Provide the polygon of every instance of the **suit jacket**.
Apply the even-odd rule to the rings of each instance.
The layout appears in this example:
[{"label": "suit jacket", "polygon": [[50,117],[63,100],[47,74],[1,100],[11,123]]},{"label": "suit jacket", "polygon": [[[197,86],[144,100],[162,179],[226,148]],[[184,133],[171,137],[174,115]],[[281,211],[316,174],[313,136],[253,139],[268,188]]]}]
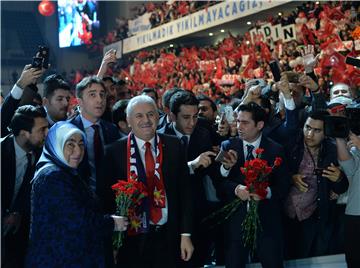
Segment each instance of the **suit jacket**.
[{"label": "suit jacket", "polygon": [[[212,165],[207,168],[199,168],[195,170],[194,174],[190,175],[191,182],[193,195],[194,196],[193,200],[195,201],[195,208],[198,213],[196,213],[195,218],[199,218],[197,219],[200,220],[206,215],[206,197],[203,180],[205,175],[209,175],[211,177],[215,176],[214,171]],[[187,147],[187,161],[191,161],[197,158],[201,153],[212,150],[212,143],[210,135],[207,129],[199,126],[196,126],[193,132],[190,137],[189,143]],[[159,133],[163,133],[177,137],[172,124],[172,123],[166,125],[161,130],[160,128]]]},{"label": "suit jacket", "polygon": [[[167,135],[159,134],[161,140],[163,144],[163,163],[162,168],[164,183],[168,205],[168,218],[166,231],[168,240],[167,240],[175,259],[179,258],[180,233],[192,233],[192,204],[189,181],[189,176],[185,158],[184,148],[178,139]],[[127,138],[123,138],[105,147],[105,162],[106,178],[108,178],[108,188],[119,180],[123,180],[127,179]],[[110,201],[115,202],[114,193]]]},{"label": "suit jacket", "polygon": [[[104,120],[100,119],[100,124],[104,140],[102,141],[104,146],[113,142],[120,138],[120,134],[118,130],[115,125]],[[106,191],[104,183],[104,177],[102,172],[98,169],[96,176],[96,193],[99,197],[102,203],[106,197]],[[87,182],[90,175],[90,168],[89,164],[88,155],[86,151],[83,160],[79,166],[80,176]],[[85,132],[83,124],[81,118],[80,114],[69,120],[69,122],[77,126],[77,127]],[[110,209],[105,206],[104,208],[107,212]]]},{"label": "suit jacket", "polygon": [[[264,234],[268,234],[273,237],[281,239],[281,217],[282,203],[288,192],[290,185],[290,178],[282,146],[276,143],[263,135],[259,147],[265,149],[262,158],[268,161],[270,165],[273,163],[276,157],[280,157],[284,160],[281,165],[273,170],[269,176],[269,180],[271,192],[271,198],[263,200],[259,202],[258,210]],[[238,198],[235,194],[235,189],[238,184],[245,185],[244,181],[245,177],[241,174],[240,167],[243,167],[245,162],[243,148],[243,141],[238,138],[234,138],[222,143],[222,149],[227,151],[231,149],[236,151],[238,155],[238,161],[232,168],[227,178],[221,178],[216,184],[221,197],[228,202],[230,202],[236,198]],[[247,202],[243,202],[228,221],[228,225],[226,231],[228,239],[235,240],[241,240],[242,238],[241,225],[246,215],[247,209]]]},{"label": "suit jacket", "polygon": [[34,152],[35,160],[32,165],[30,175],[24,179],[19,191],[13,207],[10,208],[13,197],[15,184],[16,174],[16,158],[14,144],[14,136],[11,134],[1,139],[1,147],[2,151],[1,164],[1,201],[2,216],[8,210],[22,213],[29,214],[30,210],[30,182],[34,174],[35,170],[35,165],[40,155],[39,151]]},{"label": "suit jacket", "polygon": [[28,244],[30,217],[30,195],[31,187],[30,182],[33,177],[35,169],[35,164],[39,158],[40,152],[34,152],[35,160],[30,171],[29,176],[24,177],[13,206],[11,204],[13,198],[16,176],[16,159],[14,143],[14,136],[11,134],[1,139],[1,187],[1,211],[2,219],[8,212],[18,212],[21,216],[21,222],[19,230],[14,235],[11,231],[4,237],[2,237],[2,266],[7,262],[16,262],[16,265],[22,266],[25,255],[26,248]]},{"label": "suit jacket", "polygon": [[16,99],[11,96],[11,93],[10,93],[5,97],[4,102],[1,107],[1,137],[3,137],[9,134],[9,132],[7,128],[8,127],[15,112],[19,105],[20,101],[20,99]]},{"label": "suit jacket", "polygon": [[[344,193],[348,188],[349,183],[345,174],[342,172],[340,181],[336,182],[332,182],[328,179],[321,176],[317,176],[318,192],[317,204],[318,210],[315,212],[318,219],[323,222],[327,222],[334,212],[336,204],[336,200],[329,200],[330,191],[340,194]],[[304,144],[302,131],[299,131],[297,137],[292,140],[294,141],[286,146],[286,154],[288,159],[292,161],[289,162],[289,167],[291,175],[299,173],[299,167],[303,158],[304,152]],[[331,163],[337,166],[339,165],[337,159],[337,149],[335,143],[326,137],[321,144],[318,159],[317,167],[321,168],[325,168],[331,165]]]}]

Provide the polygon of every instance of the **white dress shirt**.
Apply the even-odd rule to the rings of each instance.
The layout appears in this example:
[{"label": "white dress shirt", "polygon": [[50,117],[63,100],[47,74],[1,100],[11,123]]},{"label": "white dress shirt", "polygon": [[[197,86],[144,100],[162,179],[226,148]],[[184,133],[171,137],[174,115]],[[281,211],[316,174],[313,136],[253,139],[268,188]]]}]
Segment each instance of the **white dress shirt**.
[{"label": "white dress shirt", "polygon": [[[88,161],[90,169],[90,173],[89,184],[91,189],[95,192],[96,190],[96,167],[95,163],[94,144],[94,135],[95,131],[92,126],[95,124],[85,118],[80,114],[81,119],[83,124],[87,140],[87,149]],[[102,129],[99,122],[94,123],[99,126],[99,130],[102,143],[101,143],[104,148],[104,140],[103,136]]]},{"label": "white dress shirt", "polygon": [[11,204],[11,206],[13,206],[16,198],[23,182],[24,176],[27,168],[28,162],[27,157],[27,153],[19,146],[14,137],[14,142],[16,165],[16,174],[14,188],[14,192]]}]

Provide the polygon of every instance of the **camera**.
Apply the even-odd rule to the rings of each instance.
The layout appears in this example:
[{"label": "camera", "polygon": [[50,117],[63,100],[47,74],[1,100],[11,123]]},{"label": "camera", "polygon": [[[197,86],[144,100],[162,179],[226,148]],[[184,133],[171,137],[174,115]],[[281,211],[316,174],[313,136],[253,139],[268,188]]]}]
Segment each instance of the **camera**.
[{"label": "camera", "polygon": [[332,116],[327,116],[325,119],[325,135],[330,137],[345,138],[349,136],[350,131],[356,135],[360,135],[360,102],[352,103],[345,108],[346,117]]},{"label": "camera", "polygon": [[32,66],[33,68],[37,68],[39,69],[43,68],[47,69],[49,64],[49,48],[44,46],[39,46],[37,51],[35,57],[33,57]]}]

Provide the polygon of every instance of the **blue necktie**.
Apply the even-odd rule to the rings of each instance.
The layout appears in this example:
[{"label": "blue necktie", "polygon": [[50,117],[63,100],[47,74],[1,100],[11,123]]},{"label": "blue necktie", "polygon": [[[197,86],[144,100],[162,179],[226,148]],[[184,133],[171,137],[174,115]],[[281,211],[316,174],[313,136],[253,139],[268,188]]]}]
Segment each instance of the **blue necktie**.
[{"label": "blue necktie", "polygon": [[253,145],[248,145],[250,144],[246,145],[247,149],[247,153],[246,160],[252,160],[254,159],[253,152],[252,154],[254,147]]},{"label": "blue necktie", "polygon": [[181,138],[182,143],[187,147],[188,145],[188,137],[185,135],[184,134]]}]

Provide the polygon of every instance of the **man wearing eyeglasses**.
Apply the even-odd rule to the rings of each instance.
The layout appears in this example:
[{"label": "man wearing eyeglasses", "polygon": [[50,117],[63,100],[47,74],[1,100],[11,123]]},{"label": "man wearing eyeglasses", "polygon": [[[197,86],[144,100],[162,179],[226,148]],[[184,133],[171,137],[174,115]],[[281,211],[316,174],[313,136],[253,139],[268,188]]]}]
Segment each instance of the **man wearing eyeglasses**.
[{"label": "man wearing eyeglasses", "polygon": [[347,190],[348,182],[343,172],[339,169],[337,160],[336,147],[332,140],[326,137],[324,133],[325,116],[328,116],[327,112],[314,112],[308,116],[302,130],[292,144],[288,146],[287,152],[292,179],[293,183],[285,204],[285,211],[287,216],[286,223],[287,254],[289,258],[302,258],[323,255],[328,253],[333,223],[330,217],[337,201],[330,199],[330,192],[332,191],[337,194],[343,193]]}]

